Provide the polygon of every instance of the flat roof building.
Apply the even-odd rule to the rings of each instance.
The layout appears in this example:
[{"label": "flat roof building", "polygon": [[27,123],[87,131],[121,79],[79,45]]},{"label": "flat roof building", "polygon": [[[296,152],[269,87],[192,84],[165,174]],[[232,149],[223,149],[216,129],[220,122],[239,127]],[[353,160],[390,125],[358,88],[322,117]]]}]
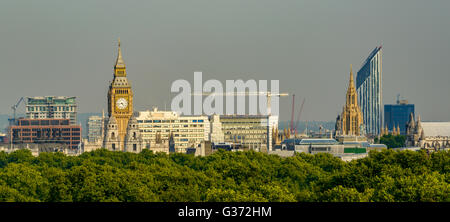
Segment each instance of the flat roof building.
[{"label": "flat roof building", "polygon": [[56,96],[47,96],[43,97],[27,97],[26,102],[26,117],[29,119],[70,119],[70,124],[75,125],[77,122],[77,105],[75,101],[76,97]]},{"label": "flat roof building", "polygon": [[209,140],[210,128],[210,123],[208,117],[203,115],[195,116],[180,116],[177,112],[169,111],[159,111],[156,107],[151,111],[144,111],[138,112],[137,120],[139,129],[141,133],[143,141],[143,147],[151,150],[154,147],[162,141],[168,141],[171,133],[173,134],[175,152],[179,152],[186,153],[187,148],[197,147],[204,141]]},{"label": "flat roof building", "polygon": [[81,141],[81,125],[71,125],[69,119],[18,119],[17,125],[10,127],[10,131],[11,139],[12,144],[60,144],[64,148],[74,149],[78,149],[79,145]]},{"label": "flat roof building", "polygon": [[242,145],[242,149],[251,149],[259,151],[266,152],[272,150],[272,129],[278,124],[278,120],[277,116],[261,115],[220,115],[221,130],[224,135],[224,142],[234,143]]},{"label": "flat roof building", "polygon": [[103,118],[100,116],[91,116],[88,118],[87,125],[88,142],[96,142],[103,139],[102,130],[103,124]]}]

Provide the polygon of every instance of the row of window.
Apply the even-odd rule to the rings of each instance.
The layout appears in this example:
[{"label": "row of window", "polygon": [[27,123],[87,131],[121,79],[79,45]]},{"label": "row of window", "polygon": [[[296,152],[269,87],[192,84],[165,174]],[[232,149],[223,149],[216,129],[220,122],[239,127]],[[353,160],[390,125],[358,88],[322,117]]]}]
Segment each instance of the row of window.
[{"label": "row of window", "polygon": [[48,110],[55,111],[75,111],[76,109],[76,107],[74,106],[32,106],[27,108],[29,112],[40,111],[50,111]]},{"label": "row of window", "polygon": [[[41,131],[61,131],[66,132],[70,131],[70,128],[56,129],[50,129],[46,128],[48,129],[33,128],[33,129],[26,128],[21,130],[25,132],[34,131],[32,132]],[[73,128],[73,130],[71,131],[77,132],[81,131],[78,129],[80,128]],[[20,131],[20,129],[14,129],[14,131]]]},{"label": "row of window", "polygon": [[[200,138],[204,138],[204,134],[174,134],[174,137],[191,137]],[[157,136],[155,135],[145,135],[142,137],[146,138],[151,137],[153,138]],[[163,135],[162,137],[166,139],[170,136],[168,135]]]},{"label": "row of window", "polygon": [[179,129],[173,130],[159,130],[145,129],[141,129],[140,132],[168,132],[166,133],[173,132],[204,132],[204,130],[202,129],[191,129],[189,130],[185,129],[177,130]]},{"label": "row of window", "polygon": [[203,124],[199,124],[183,125],[170,125],[166,124],[160,125],[147,125],[149,124],[145,125],[141,124],[140,127],[141,128],[177,128],[182,127],[186,128],[191,127],[195,128],[196,127],[204,127],[204,125]]},{"label": "row of window", "polygon": [[[80,137],[62,137],[59,139],[66,141],[70,141],[70,140],[74,141],[75,144],[75,141],[80,141]],[[15,139],[18,138],[25,140],[28,140],[37,139],[30,136],[32,135],[23,135],[23,137],[14,137]]]},{"label": "row of window", "polygon": [[186,123],[190,122],[197,123],[202,123],[205,121],[202,119],[198,119],[200,120],[137,120],[138,123]]}]

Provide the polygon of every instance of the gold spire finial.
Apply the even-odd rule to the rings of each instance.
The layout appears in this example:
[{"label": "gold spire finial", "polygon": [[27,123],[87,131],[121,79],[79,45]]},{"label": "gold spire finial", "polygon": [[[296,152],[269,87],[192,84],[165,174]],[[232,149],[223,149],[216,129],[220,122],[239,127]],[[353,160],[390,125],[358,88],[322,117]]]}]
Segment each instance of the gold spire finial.
[{"label": "gold spire finial", "polygon": [[120,36],[118,39],[118,46],[120,49]]},{"label": "gold spire finial", "polygon": [[353,82],[353,78],[352,69],[352,64],[350,64],[350,81]]}]

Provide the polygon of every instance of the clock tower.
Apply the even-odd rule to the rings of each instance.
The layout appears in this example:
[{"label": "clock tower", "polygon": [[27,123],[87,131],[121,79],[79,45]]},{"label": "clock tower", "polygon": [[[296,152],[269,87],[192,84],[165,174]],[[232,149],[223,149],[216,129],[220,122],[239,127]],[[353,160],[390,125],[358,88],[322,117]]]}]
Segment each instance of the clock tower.
[{"label": "clock tower", "polygon": [[128,122],[133,113],[133,93],[131,89],[131,85],[128,80],[126,74],[126,69],[121,50],[120,45],[120,38],[118,44],[118,54],[116,62],[114,68],[114,72],[113,79],[110,85],[108,93],[108,114],[109,118],[114,117],[117,125],[118,136],[119,142],[118,146],[118,150],[124,151],[123,143],[127,132]]}]

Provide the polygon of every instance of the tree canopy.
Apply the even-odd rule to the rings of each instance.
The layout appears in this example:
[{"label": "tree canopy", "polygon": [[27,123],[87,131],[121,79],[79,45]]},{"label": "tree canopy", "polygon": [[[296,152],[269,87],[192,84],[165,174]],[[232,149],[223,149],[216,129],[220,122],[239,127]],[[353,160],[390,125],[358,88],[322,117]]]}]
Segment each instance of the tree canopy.
[{"label": "tree canopy", "polygon": [[38,157],[34,157],[29,150],[24,149],[8,154],[0,151],[0,201],[35,202],[138,202],[146,201],[167,202],[249,201],[266,202],[320,202],[397,201],[418,202],[450,201],[450,151],[433,152],[429,155],[424,152],[386,150],[381,152],[371,151],[366,158],[345,162],[329,154],[299,154],[286,158],[253,151],[233,152],[220,150],[206,157],[196,157],[192,155],[176,153],[172,154],[156,153],[146,150],[138,154],[123,152],[114,152],[103,149],[84,153],[79,156],[66,156],[61,153],[41,153]]},{"label": "tree canopy", "polygon": [[397,148],[404,147],[406,138],[404,135],[394,135],[396,136],[389,134],[381,136],[380,139],[376,138],[374,142],[384,144],[388,147],[386,148]]}]

